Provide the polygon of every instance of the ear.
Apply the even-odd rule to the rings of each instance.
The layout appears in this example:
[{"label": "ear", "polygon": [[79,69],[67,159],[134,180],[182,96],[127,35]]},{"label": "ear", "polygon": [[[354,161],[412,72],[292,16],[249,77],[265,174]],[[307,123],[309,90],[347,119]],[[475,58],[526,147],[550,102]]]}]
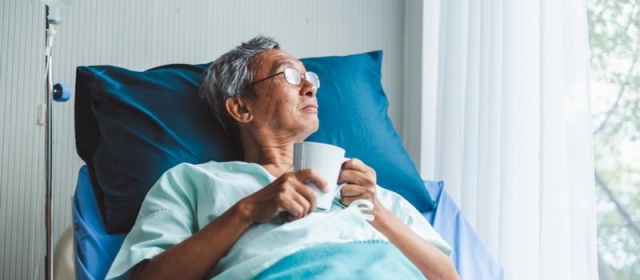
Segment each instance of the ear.
[{"label": "ear", "polygon": [[226,109],[233,118],[237,121],[241,123],[247,123],[249,122],[254,118],[250,112],[247,107],[245,102],[239,98],[227,98],[225,102]]}]

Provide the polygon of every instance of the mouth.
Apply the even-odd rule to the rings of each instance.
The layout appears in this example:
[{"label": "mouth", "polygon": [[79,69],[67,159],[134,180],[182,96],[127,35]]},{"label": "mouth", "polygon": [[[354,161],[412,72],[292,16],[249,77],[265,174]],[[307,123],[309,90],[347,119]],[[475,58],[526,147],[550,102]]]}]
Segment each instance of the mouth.
[{"label": "mouth", "polygon": [[302,109],[303,111],[312,112],[317,112],[318,106],[318,105],[314,103],[312,104],[308,104],[303,106]]}]

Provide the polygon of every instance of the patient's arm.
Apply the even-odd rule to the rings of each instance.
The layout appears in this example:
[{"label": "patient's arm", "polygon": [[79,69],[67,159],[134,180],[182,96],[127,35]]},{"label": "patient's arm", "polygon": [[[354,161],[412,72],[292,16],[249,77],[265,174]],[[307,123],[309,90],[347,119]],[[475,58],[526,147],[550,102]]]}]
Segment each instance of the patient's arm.
[{"label": "patient's arm", "polygon": [[267,186],[241,200],[216,219],[211,222],[202,229],[180,243],[146,261],[139,263],[133,270],[131,279],[204,279],[239,238],[252,224],[265,222],[277,216],[281,213],[286,212],[291,220],[303,217],[315,210],[315,193],[303,183],[311,181],[326,185],[321,177],[310,169],[294,172],[286,173]]},{"label": "patient's arm", "polygon": [[342,197],[341,204],[348,205],[359,199],[366,199],[373,202],[374,208],[371,213],[375,219],[369,223],[388,238],[390,242],[396,246],[407,258],[415,264],[428,279],[460,279],[453,264],[445,254],[436,247],[419,236],[412,230],[408,227],[379,201],[376,195],[376,176],[375,171],[357,159],[353,159],[348,161],[343,165],[341,174],[339,178],[339,183],[346,183],[341,192]]},{"label": "patient's arm", "polygon": [[459,279],[455,268],[449,258],[441,251],[436,247],[419,236],[391,212],[379,203],[377,203],[378,212],[374,214],[375,219],[371,223],[376,229],[382,233],[410,260],[417,266],[428,279]]},{"label": "patient's arm", "polygon": [[244,219],[237,204],[222,215],[186,240],[157,255],[152,259],[139,263],[134,269],[131,279],[204,279],[218,262],[237,240],[242,234],[251,224]]}]

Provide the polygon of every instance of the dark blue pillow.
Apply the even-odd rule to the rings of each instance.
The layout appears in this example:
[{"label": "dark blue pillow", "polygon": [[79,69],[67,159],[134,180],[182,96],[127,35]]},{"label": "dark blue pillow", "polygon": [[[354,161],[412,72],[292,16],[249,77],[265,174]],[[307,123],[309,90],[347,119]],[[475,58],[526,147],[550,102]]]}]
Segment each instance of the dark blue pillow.
[{"label": "dark blue pillow", "polygon": [[211,111],[199,98],[198,93],[202,74],[208,65],[181,65],[177,64],[159,67],[142,72],[137,72],[111,66],[100,66],[78,67],[76,81],[75,122],[77,152],[89,168],[92,182],[107,229],[109,233],[128,232],[133,224],[146,193],[159,177],[168,169],[182,162],[199,163],[211,160],[224,161],[242,159],[240,147],[228,139],[220,126],[214,120]]},{"label": "dark blue pillow", "polygon": [[[181,162],[200,163],[212,160],[219,161],[240,160],[243,152],[237,143],[232,143],[212,117],[210,110],[197,96],[202,75],[208,64],[194,65],[173,64],[138,72],[112,66],[82,66],[77,68],[75,109],[76,143],[78,153],[88,166],[96,195],[108,232],[112,233],[129,231],[134,222],[141,203],[149,189],[163,172]],[[376,170],[379,184],[402,195],[421,211],[433,209],[434,205],[387,115],[388,103],[380,83],[381,51],[342,57],[326,57],[302,59],[308,70],[319,74],[322,85],[318,93],[320,129],[307,140],[336,144],[347,150],[347,156],[359,158]]]}]

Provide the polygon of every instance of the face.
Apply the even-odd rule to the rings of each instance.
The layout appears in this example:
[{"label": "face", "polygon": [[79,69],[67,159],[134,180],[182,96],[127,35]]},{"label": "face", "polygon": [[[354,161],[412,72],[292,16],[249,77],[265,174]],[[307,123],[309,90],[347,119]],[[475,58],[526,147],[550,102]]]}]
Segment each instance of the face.
[{"label": "face", "polygon": [[[303,78],[299,85],[292,85],[285,80],[284,73],[252,85],[257,96],[242,99],[252,117],[251,121],[248,125],[254,130],[278,136],[291,137],[298,141],[303,140],[318,129],[319,122],[318,117],[318,108],[316,96],[316,89],[311,82]],[[293,68],[302,73],[306,73],[306,69],[300,60],[283,51],[276,49],[271,49],[257,55],[249,66],[255,68],[254,82],[282,71],[286,68]]]}]

